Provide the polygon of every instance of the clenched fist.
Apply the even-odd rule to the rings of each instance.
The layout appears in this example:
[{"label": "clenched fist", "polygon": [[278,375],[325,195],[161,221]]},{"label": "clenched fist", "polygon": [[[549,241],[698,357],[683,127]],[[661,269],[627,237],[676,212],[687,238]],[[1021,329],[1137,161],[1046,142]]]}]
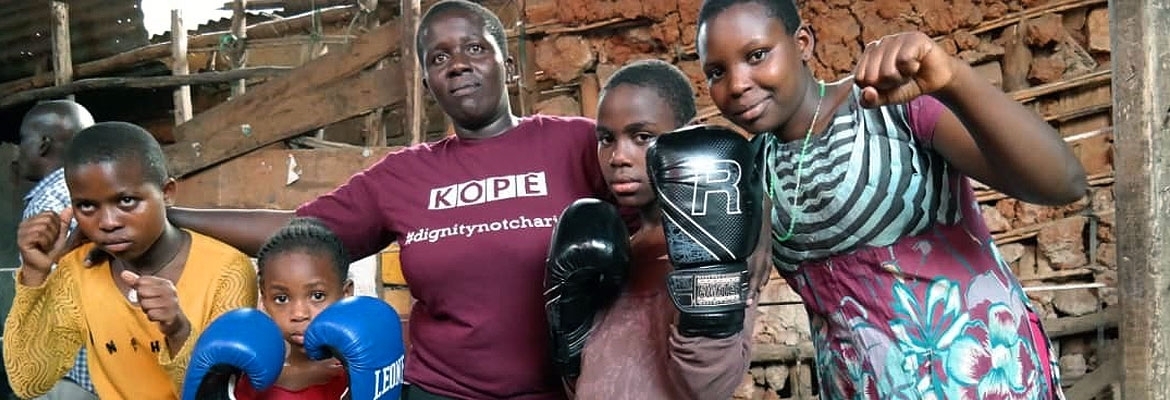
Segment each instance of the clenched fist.
[{"label": "clenched fist", "polygon": [[31,286],[39,286],[47,276],[58,259],[70,249],[67,238],[68,231],[73,215],[72,208],[67,208],[59,214],[51,211],[42,212],[23,221],[19,224],[17,241],[22,260],[22,283]]},{"label": "clenched fist", "polygon": [[190,332],[189,322],[180,307],[179,300],[175,286],[170,280],[154,276],[141,276],[129,271],[122,271],[120,277],[131,289],[130,300],[137,303],[149,320],[157,323],[162,333],[167,336],[168,345],[174,345],[171,341],[177,341],[176,350],[185,341]]},{"label": "clenched fist", "polygon": [[861,103],[864,107],[875,107],[884,105],[905,103],[919,96],[933,93],[944,89],[952,81],[956,69],[966,66],[948,54],[929,37],[921,32],[909,32],[884,37],[867,45],[856,66],[854,78],[857,85],[862,88]]}]

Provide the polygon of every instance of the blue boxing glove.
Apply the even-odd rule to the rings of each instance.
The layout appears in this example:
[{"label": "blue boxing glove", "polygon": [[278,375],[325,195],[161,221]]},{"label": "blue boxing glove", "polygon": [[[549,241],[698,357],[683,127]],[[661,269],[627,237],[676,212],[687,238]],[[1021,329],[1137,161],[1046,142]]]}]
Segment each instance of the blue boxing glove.
[{"label": "blue boxing glove", "polygon": [[366,296],[355,296],[340,300],[319,313],[310,323],[304,335],[304,349],[310,358],[318,360],[334,357],[341,361],[347,369],[352,400],[399,399],[402,390],[404,362],[404,349],[401,324],[398,313],[388,304],[380,299]]},{"label": "blue boxing glove", "polygon": [[258,390],[263,390],[273,385],[280,375],[285,359],[285,342],[279,328],[271,318],[259,310],[247,308],[241,308],[224,313],[213,321],[199,337],[192,352],[183,387],[182,400],[227,400],[234,384],[241,374],[246,374],[252,386]]}]

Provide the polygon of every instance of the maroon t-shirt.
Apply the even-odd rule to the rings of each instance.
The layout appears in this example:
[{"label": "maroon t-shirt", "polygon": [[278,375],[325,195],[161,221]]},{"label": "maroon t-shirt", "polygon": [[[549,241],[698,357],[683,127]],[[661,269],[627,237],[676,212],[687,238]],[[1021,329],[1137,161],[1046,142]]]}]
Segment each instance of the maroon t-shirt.
[{"label": "maroon t-shirt", "polygon": [[517,127],[495,138],[468,141],[455,137],[394,152],[332,192],[299,207],[297,215],[320,218],[340,236],[355,259],[375,253],[398,239],[403,272],[416,302],[411,311],[410,333],[411,343],[405,369],[406,381],[432,393],[448,397],[472,399],[559,399],[565,396],[546,352],[549,348],[542,292],[547,251],[557,217],[570,202],[583,197],[609,197],[596,156],[595,124],[589,119],[539,116],[525,118]]}]

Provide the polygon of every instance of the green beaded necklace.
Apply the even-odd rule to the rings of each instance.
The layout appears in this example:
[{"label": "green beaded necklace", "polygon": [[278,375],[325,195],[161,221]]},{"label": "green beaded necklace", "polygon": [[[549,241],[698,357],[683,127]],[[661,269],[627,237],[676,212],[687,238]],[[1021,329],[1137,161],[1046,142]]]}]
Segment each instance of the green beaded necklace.
[{"label": "green beaded necklace", "polygon": [[[818,102],[812,120],[804,138],[798,158],[798,163],[796,171],[796,185],[791,199],[792,208],[789,226],[784,234],[780,235],[773,229],[772,235],[775,241],[783,242],[793,238],[795,225],[798,218],[797,209],[803,208],[796,204],[801,191],[804,163],[809,141],[819,114],[825,93],[825,85],[823,81],[818,81],[819,89]],[[767,190],[770,197],[774,199],[779,198],[777,190],[780,185],[775,170],[771,165],[772,161],[776,156],[777,139],[774,134],[767,143],[765,154],[766,158],[765,162],[769,172]]]}]

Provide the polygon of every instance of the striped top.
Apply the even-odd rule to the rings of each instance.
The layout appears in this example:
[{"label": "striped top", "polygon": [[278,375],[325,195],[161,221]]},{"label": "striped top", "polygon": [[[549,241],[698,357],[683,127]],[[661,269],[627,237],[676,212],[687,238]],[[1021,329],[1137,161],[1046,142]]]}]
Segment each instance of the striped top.
[{"label": "striped top", "polygon": [[855,85],[849,100],[837,109],[829,128],[810,139],[802,172],[800,193],[796,193],[796,171],[803,141],[781,142],[773,134],[765,137],[765,178],[773,206],[772,218],[773,238],[786,234],[794,214],[796,219],[793,236],[785,241],[774,241],[773,258],[778,268],[791,271],[801,262],[820,259],[854,250],[863,246],[887,246],[902,237],[919,233],[935,222],[954,224],[961,217],[957,197],[950,190],[951,173],[944,159],[934,151],[928,151],[932,128],[924,135],[912,135],[910,112],[928,97],[921,97],[907,104],[869,109],[858,106],[859,90]]},{"label": "striped top", "polygon": [[[781,274],[802,299],[809,316],[811,338],[815,346],[818,383],[822,399],[959,399],[982,398],[1033,399],[1062,398],[1057,359],[1033,306],[985,226],[968,179],[932,148],[934,126],[946,108],[934,98],[923,96],[903,105],[864,109],[858,105],[859,90],[855,87],[848,102],[838,108],[828,129],[810,141],[801,180],[803,186],[794,202],[795,167],[802,142],[780,143],[769,135],[764,138],[767,173],[775,184],[773,193],[773,258]],[[794,208],[796,217],[795,235],[780,242],[786,232]]]}]

